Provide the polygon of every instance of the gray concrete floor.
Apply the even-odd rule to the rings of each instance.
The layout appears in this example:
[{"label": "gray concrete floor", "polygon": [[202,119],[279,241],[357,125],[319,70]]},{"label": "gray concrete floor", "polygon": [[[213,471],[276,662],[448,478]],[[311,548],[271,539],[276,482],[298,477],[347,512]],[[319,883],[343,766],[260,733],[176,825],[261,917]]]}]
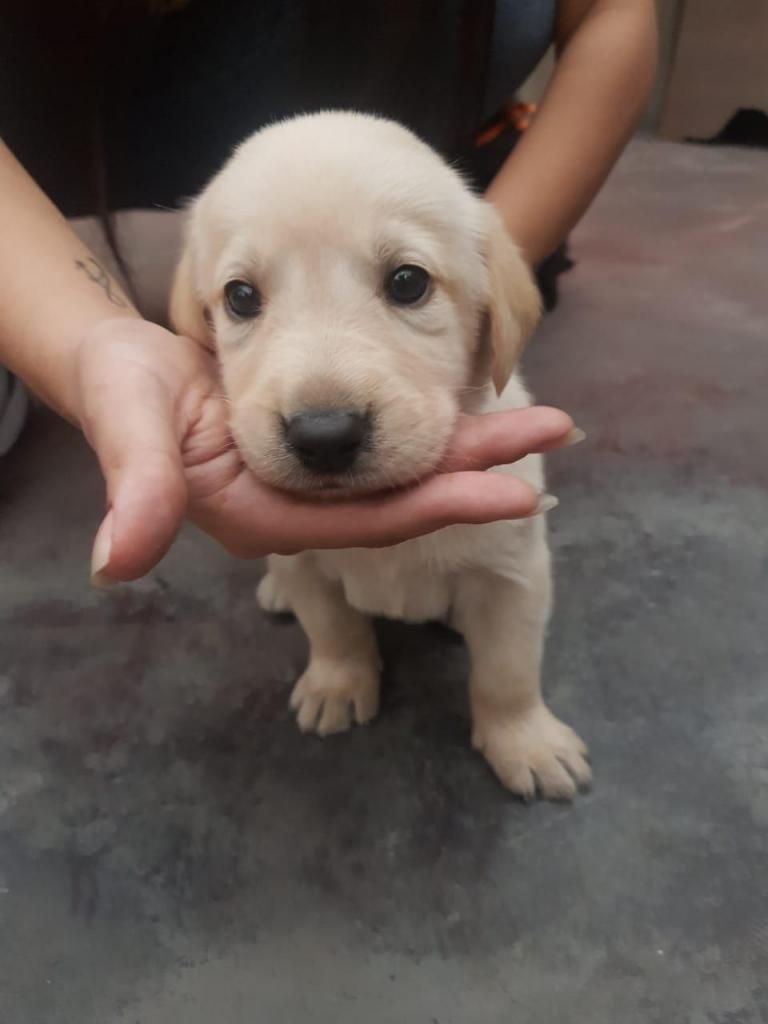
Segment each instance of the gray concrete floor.
[{"label": "gray concrete floor", "polygon": [[768,576],[768,285],[768,154],[635,143],[574,241],[579,265],[566,279],[561,307],[543,326],[526,363],[539,398],[567,407],[591,436],[584,446],[551,459],[552,487],[563,503],[552,519],[559,597],[545,669],[551,703],[591,742],[596,776],[595,790],[572,807],[523,806],[503,793],[468,746],[464,649],[438,628],[381,627],[388,667],[383,714],[375,726],[326,742],[299,737],[284,704],[305,653],[296,625],[263,619],[251,599],[258,566],[234,563],[191,531],[149,580],[105,595],[88,589],[88,547],[99,513],[100,485],[92,459],[71,429],[39,415],[17,452],[0,467],[0,1018],[4,1024],[401,1024],[554,1024],[745,1024],[768,1021],[768,715],[766,599]]}]

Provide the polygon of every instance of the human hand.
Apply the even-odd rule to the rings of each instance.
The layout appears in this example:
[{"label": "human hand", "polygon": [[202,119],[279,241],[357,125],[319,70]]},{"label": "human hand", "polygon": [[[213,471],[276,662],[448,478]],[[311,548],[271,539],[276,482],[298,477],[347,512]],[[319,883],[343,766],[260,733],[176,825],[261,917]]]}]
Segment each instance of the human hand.
[{"label": "human hand", "polygon": [[236,557],[251,558],[315,548],[372,547],[394,544],[455,523],[480,523],[531,516],[540,506],[540,496],[528,484],[512,476],[481,472],[491,466],[513,462],[530,452],[562,447],[573,439],[571,418],[559,410],[541,407],[463,418],[438,473],[415,487],[359,500],[322,504],[303,501],[261,484],[245,466],[227,428],[227,402],[222,394],[213,357],[194,342],[140,319],[121,318],[101,322],[84,337],[78,351],[75,389],[81,427],[97,454],[106,480],[108,510],[95,539],[92,563],[94,581],[101,584],[137,578],[148,572],[166,552],[186,515]]}]

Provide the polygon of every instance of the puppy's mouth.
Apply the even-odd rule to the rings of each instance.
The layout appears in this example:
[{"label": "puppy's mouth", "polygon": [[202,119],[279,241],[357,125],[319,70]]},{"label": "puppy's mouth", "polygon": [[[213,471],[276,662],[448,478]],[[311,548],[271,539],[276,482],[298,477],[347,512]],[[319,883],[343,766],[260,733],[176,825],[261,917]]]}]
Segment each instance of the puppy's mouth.
[{"label": "puppy's mouth", "polygon": [[302,499],[323,502],[335,502],[376,495],[399,489],[407,485],[403,482],[390,482],[377,475],[373,469],[352,471],[341,474],[332,474],[320,473],[297,466],[293,469],[284,469],[277,476],[271,475],[268,481],[272,486]]},{"label": "puppy's mouth", "polygon": [[352,475],[346,477],[334,478],[319,478],[315,479],[304,477],[300,484],[290,485],[286,488],[295,494],[311,500],[324,501],[336,501],[365,496],[374,494],[384,489],[373,484],[365,485]]},{"label": "puppy's mouth", "polygon": [[414,473],[399,479],[393,479],[371,470],[355,473],[351,472],[340,476],[330,477],[299,471],[271,483],[278,489],[308,501],[325,502],[338,502],[377,496],[382,496],[414,486],[423,478],[429,475],[429,469],[422,473]]}]

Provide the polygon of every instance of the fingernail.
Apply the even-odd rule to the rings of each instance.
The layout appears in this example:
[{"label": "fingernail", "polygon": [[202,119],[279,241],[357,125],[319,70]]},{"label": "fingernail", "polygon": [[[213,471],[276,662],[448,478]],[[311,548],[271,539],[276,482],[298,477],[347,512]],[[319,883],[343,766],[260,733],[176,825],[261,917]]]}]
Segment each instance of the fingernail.
[{"label": "fingernail", "polygon": [[576,445],[584,441],[587,436],[585,431],[577,427],[573,427],[566,436],[564,443],[565,447]]},{"label": "fingernail", "polygon": [[551,494],[545,493],[540,496],[539,501],[532,515],[537,515],[546,513],[556,508],[559,504],[559,499]]},{"label": "fingernail", "polygon": [[92,551],[91,564],[91,582],[94,587],[101,588],[106,588],[114,583],[105,572],[110,560],[112,537],[112,515],[110,511],[102,522],[97,533]]}]

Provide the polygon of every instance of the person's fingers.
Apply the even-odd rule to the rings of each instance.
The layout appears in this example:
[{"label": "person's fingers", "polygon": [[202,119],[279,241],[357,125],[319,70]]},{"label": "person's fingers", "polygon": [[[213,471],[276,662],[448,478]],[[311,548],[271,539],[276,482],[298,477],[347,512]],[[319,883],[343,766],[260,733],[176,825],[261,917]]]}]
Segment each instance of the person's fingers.
[{"label": "person's fingers", "polygon": [[444,472],[474,469],[486,469],[492,466],[510,464],[533,452],[543,452],[575,443],[584,437],[584,433],[575,428],[571,417],[559,409],[541,406],[461,417],[454,436],[439,469]]},{"label": "person's fingers", "polygon": [[455,524],[480,524],[509,519],[525,518],[534,513],[539,506],[540,496],[529,484],[509,474],[465,471],[434,476],[416,488],[382,498],[361,502],[357,509],[337,508],[337,515],[315,515],[312,525],[315,540],[314,547],[336,547],[335,533],[343,531],[354,540],[349,546],[387,546]]},{"label": "person's fingers", "polygon": [[191,515],[200,527],[215,537],[232,553],[240,557],[257,557],[270,553],[294,553],[304,549],[386,546],[429,533],[452,524],[476,524],[530,516],[539,508],[540,496],[530,485],[512,475],[474,472],[440,474],[411,489],[351,502],[330,504],[312,503],[281,494],[258,484],[245,470],[225,491],[195,503]]},{"label": "person's fingers", "polygon": [[187,491],[176,428],[174,402],[164,385],[141,366],[120,366],[120,381],[101,380],[91,381],[86,433],[97,454],[106,480],[109,511],[98,532],[92,556],[92,576],[96,584],[137,578],[149,571],[166,552],[173,540],[186,511]]}]

